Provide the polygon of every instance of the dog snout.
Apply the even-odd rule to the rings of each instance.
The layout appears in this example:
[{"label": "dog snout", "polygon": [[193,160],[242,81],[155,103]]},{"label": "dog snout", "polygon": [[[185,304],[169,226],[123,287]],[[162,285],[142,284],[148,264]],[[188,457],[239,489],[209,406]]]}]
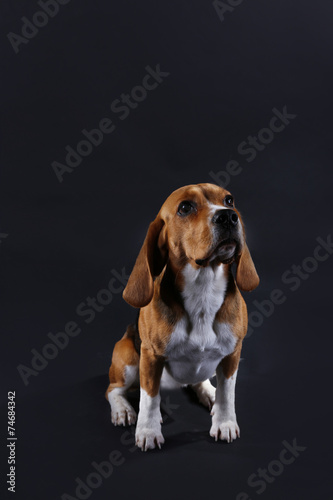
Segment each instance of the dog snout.
[{"label": "dog snout", "polygon": [[212,219],[213,224],[219,227],[227,228],[231,228],[236,226],[238,223],[239,219],[237,214],[234,210],[228,209],[222,209],[217,211],[216,212]]}]

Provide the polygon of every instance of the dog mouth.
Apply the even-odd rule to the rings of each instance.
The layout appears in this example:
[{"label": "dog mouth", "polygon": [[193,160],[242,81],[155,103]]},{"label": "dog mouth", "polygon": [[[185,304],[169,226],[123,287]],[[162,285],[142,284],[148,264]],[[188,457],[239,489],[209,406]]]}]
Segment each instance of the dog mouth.
[{"label": "dog mouth", "polygon": [[195,263],[200,266],[204,266],[208,264],[214,260],[218,260],[220,262],[224,264],[229,264],[233,262],[238,252],[237,252],[239,245],[238,241],[231,237],[227,237],[218,243],[214,250],[209,254],[209,256],[204,259],[196,259]]}]

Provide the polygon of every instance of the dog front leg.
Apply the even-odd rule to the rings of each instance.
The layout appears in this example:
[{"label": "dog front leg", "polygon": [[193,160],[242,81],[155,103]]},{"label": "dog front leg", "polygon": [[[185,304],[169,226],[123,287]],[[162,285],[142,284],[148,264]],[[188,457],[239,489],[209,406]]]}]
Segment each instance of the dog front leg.
[{"label": "dog front leg", "polygon": [[155,448],[157,445],[160,449],[164,441],[161,430],[162,416],[161,418],[160,403],[161,400],[159,391],[162,372],[163,370],[164,360],[161,356],[157,356],[154,352],[141,346],[140,361],[140,401],[138,418],[136,430],[136,445],[144,451]]},{"label": "dog front leg", "polygon": [[217,383],[216,394],[216,399],[211,413],[212,415],[212,425],[210,430],[210,434],[217,441],[218,439],[230,442],[240,436],[240,430],[237,422],[235,410],[235,389],[240,353],[240,348],[236,351],[223,359],[218,366],[216,372]]}]

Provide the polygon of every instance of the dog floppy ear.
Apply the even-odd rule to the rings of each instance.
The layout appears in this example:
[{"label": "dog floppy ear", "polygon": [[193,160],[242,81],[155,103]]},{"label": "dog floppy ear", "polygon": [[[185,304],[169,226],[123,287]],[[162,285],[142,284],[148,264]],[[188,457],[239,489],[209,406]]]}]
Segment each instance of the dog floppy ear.
[{"label": "dog floppy ear", "polygon": [[150,225],[147,234],[132,271],[127,284],[123,292],[123,299],[132,306],[137,308],[146,306],[152,299],[154,291],[154,278],[160,274],[166,262],[166,252],[164,247],[164,232],[163,230],[164,222],[159,214],[154,221]]},{"label": "dog floppy ear", "polygon": [[255,289],[259,284],[259,278],[253,261],[250,252],[246,243],[244,245],[242,252],[238,258],[237,263],[236,282],[240,290],[245,291],[251,291]]}]

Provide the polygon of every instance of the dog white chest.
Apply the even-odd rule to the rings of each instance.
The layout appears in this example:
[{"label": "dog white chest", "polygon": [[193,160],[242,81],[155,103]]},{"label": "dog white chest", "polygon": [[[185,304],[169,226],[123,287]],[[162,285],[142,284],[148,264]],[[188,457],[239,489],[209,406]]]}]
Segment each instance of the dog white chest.
[{"label": "dog white chest", "polygon": [[173,378],[183,384],[194,384],[212,377],[218,364],[222,358],[234,351],[236,340],[228,324],[215,322],[215,317],[224,300],[227,284],[227,276],[225,276],[223,264],[215,269],[208,267],[196,270],[188,263],[183,272],[185,284],[182,294],[186,314],[176,325],[169,342],[166,352],[166,368]]}]

